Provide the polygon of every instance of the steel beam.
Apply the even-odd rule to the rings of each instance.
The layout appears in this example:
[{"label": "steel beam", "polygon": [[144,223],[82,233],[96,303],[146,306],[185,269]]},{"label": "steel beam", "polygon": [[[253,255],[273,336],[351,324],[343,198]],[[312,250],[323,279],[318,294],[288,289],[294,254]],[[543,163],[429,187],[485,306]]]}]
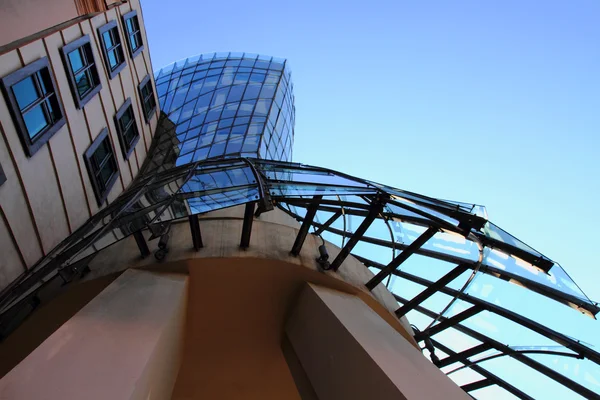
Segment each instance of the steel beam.
[{"label": "steel beam", "polygon": [[[515,396],[523,400],[535,400],[531,397],[520,390],[480,366],[476,365],[470,365],[469,367],[470,369],[488,379],[492,380],[494,384],[496,384]],[[452,350],[446,346],[437,341],[432,339],[433,344],[439,349],[451,357],[458,356],[463,353],[457,353]],[[469,363],[468,359],[464,358],[460,358],[459,361],[465,364]]]},{"label": "steel beam", "polygon": [[485,378],[484,379],[466,384],[461,386],[461,389],[468,393],[468,392],[480,389],[495,384],[492,380]]},{"label": "steel beam", "polygon": [[313,221],[317,211],[319,205],[318,201],[324,197],[321,195],[317,195],[312,198],[316,201],[308,207],[307,212],[304,218],[301,226],[291,251],[291,255],[298,256],[300,252],[311,225]]},{"label": "steel beam", "polygon": [[438,229],[433,227],[430,227],[424,232],[396,257],[391,262],[366,284],[366,287],[371,291],[406,260],[426,243],[430,238],[434,236]]},{"label": "steel beam", "polygon": [[[600,395],[580,384],[572,380],[566,376],[527,356],[485,335],[465,326],[455,323],[451,326],[458,331],[471,337],[483,343],[489,343],[493,348],[535,370],[555,381],[587,399],[593,399],[600,400]],[[422,306],[418,306],[414,309],[431,318],[438,318],[438,314]],[[408,301],[399,296],[395,296],[397,300],[403,303]],[[441,317],[440,321],[444,322],[449,319]],[[440,347],[443,352],[444,350]]]},{"label": "steel beam", "polygon": [[151,254],[145,239],[141,230],[138,230],[133,233],[134,238],[139,249],[142,257],[143,258]]},{"label": "steel beam", "polygon": [[197,213],[196,215],[191,215],[188,217],[189,221],[192,239],[194,249],[197,251],[203,247],[203,243],[200,228],[199,221]]},{"label": "steel beam", "polygon": [[[481,306],[483,309],[505,318],[552,340],[563,346],[600,365],[600,353],[599,353],[580,343],[580,342],[565,335],[555,331],[548,327],[514,312],[497,305],[458,291],[458,290],[447,287],[440,287],[439,291],[450,296],[458,296],[461,300],[471,304]],[[408,273],[404,271],[395,271],[394,275],[421,285],[428,287],[436,283],[425,279]]]},{"label": "steel beam", "polygon": [[252,226],[254,215],[254,209],[255,205],[254,201],[249,203],[246,203],[241,237],[240,246],[241,248],[245,249],[249,247],[251,234]]},{"label": "steel beam", "polygon": [[385,204],[385,200],[378,197],[372,203],[368,214],[343,248],[342,248],[337,256],[331,264],[331,268],[336,272],[343,262],[367,230],[371,224],[382,211]]},{"label": "steel beam", "polygon": [[430,337],[448,328],[453,327],[458,324],[458,323],[475,315],[483,310],[480,306],[475,305],[449,318],[441,319],[439,323],[435,325],[424,331],[420,332],[415,335],[415,339],[417,342],[421,340],[425,337]]},{"label": "steel beam", "polygon": [[427,286],[427,288],[404,305],[394,312],[399,319],[400,318],[410,311],[417,305],[421,303],[444,287],[465,271],[471,267],[467,264],[463,263],[454,268],[438,280],[438,281]]},{"label": "steel beam", "polygon": [[322,234],[322,232],[332,224],[342,215],[341,211],[337,211],[323,224],[316,230],[314,234],[318,236]]},{"label": "steel beam", "polygon": [[492,348],[492,346],[488,343],[482,343],[478,345],[471,348],[447,357],[439,361],[437,365],[440,368],[447,366],[459,361],[464,363],[468,362],[468,358],[484,352]]}]

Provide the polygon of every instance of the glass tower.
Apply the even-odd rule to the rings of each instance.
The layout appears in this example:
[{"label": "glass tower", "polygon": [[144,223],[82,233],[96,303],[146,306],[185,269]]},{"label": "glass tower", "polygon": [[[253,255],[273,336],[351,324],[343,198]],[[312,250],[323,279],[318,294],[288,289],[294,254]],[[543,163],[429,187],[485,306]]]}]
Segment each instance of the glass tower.
[{"label": "glass tower", "polygon": [[197,161],[226,156],[241,156],[291,162],[294,133],[294,97],[290,70],[285,59],[254,54],[233,52],[204,54],[173,63],[161,69],[155,76],[160,108],[163,112],[155,138],[156,149],[151,156],[146,172],[157,168],[161,170]]}]

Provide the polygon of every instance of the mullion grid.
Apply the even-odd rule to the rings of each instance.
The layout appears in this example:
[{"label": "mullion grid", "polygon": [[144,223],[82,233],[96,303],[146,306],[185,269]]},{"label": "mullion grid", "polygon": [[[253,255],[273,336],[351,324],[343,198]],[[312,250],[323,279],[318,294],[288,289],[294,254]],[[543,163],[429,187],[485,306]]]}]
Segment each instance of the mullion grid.
[{"label": "mullion grid", "polygon": [[[229,200],[229,203],[233,203],[238,197],[230,195],[236,193],[240,194],[245,189],[249,189],[254,182],[255,185],[254,175],[250,176],[245,172],[249,169],[247,167],[237,166],[239,167],[216,171],[217,173],[224,172],[232,186],[228,188],[221,188],[219,184],[212,173],[204,174],[209,176],[213,181],[216,188],[221,189],[221,191],[216,193],[221,199],[215,198],[215,195],[211,193],[202,195],[200,196],[210,199],[213,203],[224,207],[229,206],[228,201],[223,201],[222,198]],[[240,185],[235,183],[231,175],[232,171],[242,170],[248,181],[248,183],[244,185]],[[190,199],[186,199],[189,203]],[[200,200],[197,197],[196,200]],[[209,203],[203,202],[207,204]]]},{"label": "mullion grid", "polygon": [[41,69],[30,76],[34,84],[38,97],[37,99],[20,110],[23,120],[27,113],[40,106],[42,107],[42,111],[46,119],[47,125],[33,137],[29,135],[29,140],[33,141],[35,137],[39,137],[47,128],[55,123],[55,120],[49,110],[52,106],[48,103],[51,101],[51,97],[56,94],[52,91],[49,90],[45,95],[40,82],[43,78],[41,75],[42,71]]},{"label": "mullion grid", "polygon": [[[226,64],[224,65],[217,68],[221,68],[221,72],[216,75],[207,75],[204,77],[199,79],[198,81],[205,80],[210,76],[219,76],[219,80],[226,73],[226,69],[229,68],[232,70],[234,79],[239,70],[240,67],[234,66],[227,66],[226,63],[232,60],[232,58],[228,57],[225,59],[213,59],[209,61],[201,63],[197,63],[194,68],[187,73],[183,73],[187,67],[180,70],[175,71],[175,69],[171,72],[170,79],[178,79],[178,82],[172,90],[168,91],[164,95],[168,97],[170,93],[175,93],[169,103],[172,103],[178,90],[185,85],[188,85],[186,96],[183,104],[174,110],[169,110],[169,114],[173,113],[189,105],[189,103],[194,102],[194,110],[196,107],[199,99],[201,95],[199,94],[195,99],[188,101],[187,97],[191,88],[191,86],[195,81],[186,82],[180,85],[181,79],[185,76],[192,75],[199,71],[206,70],[210,71],[212,65],[216,62],[224,62]],[[249,77],[245,84],[244,90],[241,95],[241,99],[237,101],[223,103],[221,111],[218,118],[214,121],[220,121],[224,111],[227,105],[236,103],[240,105],[244,102],[244,97],[251,83],[250,77],[254,72],[264,72],[265,80],[270,71],[274,71],[274,75],[279,75],[279,83],[281,80],[282,72],[275,69],[263,69],[252,67],[248,73]],[[247,125],[247,130],[251,126],[254,117],[263,118],[255,115],[256,105],[260,99],[260,93],[265,84],[263,79],[258,90],[258,98],[249,100],[254,102],[251,114],[248,116],[249,122],[242,125]],[[210,147],[209,154],[215,144],[224,143],[225,146],[224,153],[232,138],[232,130],[231,127],[226,140],[216,142],[217,138],[216,134],[214,135],[213,140],[210,145],[201,148]],[[228,94],[232,87],[242,85],[233,83],[229,85],[219,87],[218,82],[214,89],[209,92],[202,94],[212,93],[209,104],[215,99],[214,95],[217,90],[229,87]],[[188,127],[186,135],[182,141],[183,142],[187,141],[193,138],[187,136],[188,132],[196,127]],[[244,140],[240,146],[240,152],[242,151],[246,141],[247,135],[245,135]],[[193,115],[184,121],[178,121],[177,126],[195,117]],[[238,117],[239,109],[238,109],[235,116],[230,118],[235,120]],[[262,121],[262,130],[264,130],[268,113],[264,123]],[[236,60],[238,59],[243,60],[243,56],[233,58]],[[274,96],[271,100],[271,108],[274,101]],[[207,123],[204,122],[198,126],[203,126]],[[263,61],[270,62],[273,60],[271,59]],[[208,108],[206,112],[208,112],[212,108]],[[180,75],[174,78],[175,74]],[[257,150],[260,145],[260,143],[258,143]],[[232,127],[238,125],[232,124]],[[187,152],[183,155],[191,153]]]},{"label": "mullion grid", "polygon": [[[109,35],[113,44],[114,45],[106,49],[107,57],[109,61],[109,67],[112,72],[119,67],[123,63],[124,59],[122,48],[122,44],[120,38],[118,34],[117,27],[115,27],[108,30]],[[111,52],[114,52],[117,63],[113,68],[110,64],[110,56]]]},{"label": "mullion grid", "polygon": [[[72,72],[73,78],[77,87],[78,93],[79,98],[83,98],[98,85],[96,81],[95,83],[95,79],[91,69],[95,65],[93,61],[90,61],[89,53],[91,50],[89,43],[87,43],[70,52],[68,56],[69,62]],[[72,70],[72,66],[70,63],[70,59],[69,55],[74,52],[79,52],[82,58],[83,63],[82,67],[76,71]],[[79,75],[84,72],[89,82],[89,89],[83,93],[79,93],[79,86],[77,80],[77,75]]]},{"label": "mullion grid", "polygon": [[109,143],[107,143],[108,138],[105,138],[101,146],[107,146],[107,154],[99,164],[95,158],[95,157],[92,158],[94,163],[94,174],[96,181],[99,185],[102,192],[106,189],[106,182],[110,181],[110,179],[115,172],[115,171],[112,172],[110,177],[105,181],[101,177],[102,170],[106,165],[109,161],[115,168],[115,163],[113,163],[114,155],[113,157],[112,148]]}]

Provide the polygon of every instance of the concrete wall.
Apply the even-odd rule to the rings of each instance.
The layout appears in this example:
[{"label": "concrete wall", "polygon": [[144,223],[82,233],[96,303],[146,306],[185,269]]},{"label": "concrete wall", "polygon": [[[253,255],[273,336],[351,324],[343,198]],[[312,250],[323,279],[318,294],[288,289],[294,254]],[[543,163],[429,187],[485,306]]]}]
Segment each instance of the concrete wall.
[{"label": "concrete wall", "polygon": [[301,294],[286,324],[286,334],[319,400],[335,400],[339,399],[358,400],[373,398],[384,400],[458,399],[466,400],[470,397],[405,340],[378,315],[356,296],[307,283]]},{"label": "concrete wall", "polygon": [[169,398],[180,366],[187,301],[187,276],[174,274],[157,274],[149,272],[130,270],[120,276],[72,318],[64,324],[16,367],[0,380],[0,399],[133,399],[137,400]]},{"label": "concrete wall", "polygon": [[[40,38],[25,45],[0,54],[0,76],[5,76],[42,57],[48,57],[57,85],[57,89],[65,111],[67,122],[33,157],[27,157],[20,142],[4,96],[0,96],[0,162],[8,180],[0,186],[0,246],[3,256],[0,260],[0,290],[30,267],[99,210],[83,156],[88,147],[104,128],[108,128],[120,174],[102,207],[111,202],[130,184],[145,159],[158,119],[158,107],[149,124],[145,122],[137,88],[140,81],[147,75],[152,75],[149,48],[143,27],[143,17],[139,1],[133,0]],[[81,109],[76,108],[59,51],[65,45],[86,34],[90,36],[95,61],[98,67],[102,89]],[[125,51],[126,66],[114,79],[109,79],[99,47],[97,28],[112,20],[117,20],[123,45],[127,51],[121,16],[133,9],[138,10],[144,43],[144,51],[132,60]],[[132,102],[136,120],[141,137],[133,152],[127,160],[123,158],[114,121],[114,114],[129,96]],[[60,8],[62,2],[43,2]],[[34,6],[28,1],[18,7]],[[62,22],[67,19],[64,13]]]},{"label": "concrete wall", "polygon": [[[239,247],[243,222],[244,206],[237,206],[208,213],[200,217],[200,226],[204,247],[198,253],[193,249],[189,225],[186,221],[172,224],[168,252],[165,262],[173,262],[179,260],[213,258],[251,258],[277,260],[305,267],[310,270],[317,271],[318,246],[322,244],[320,239],[308,234],[299,257],[295,257],[289,254],[298,232],[299,224],[282,211],[277,209],[262,214],[254,219],[249,248],[244,250]],[[406,338],[416,346],[412,337],[412,330],[405,316],[399,322],[393,313],[398,307],[398,303],[390,292],[381,283],[370,293],[364,285],[373,277],[373,273],[353,257],[349,256],[337,272],[327,271],[322,273],[353,285],[363,293],[367,302],[380,303],[388,310],[382,317],[402,331]],[[102,276],[129,268],[139,268],[157,263],[154,257],[140,258],[140,253],[133,237],[129,237],[100,252],[89,265],[91,272],[86,279]],[[331,260],[336,257],[341,248],[327,242],[326,244]],[[151,252],[157,249],[156,241],[148,242]],[[149,232],[145,231],[145,236],[150,237]]]}]

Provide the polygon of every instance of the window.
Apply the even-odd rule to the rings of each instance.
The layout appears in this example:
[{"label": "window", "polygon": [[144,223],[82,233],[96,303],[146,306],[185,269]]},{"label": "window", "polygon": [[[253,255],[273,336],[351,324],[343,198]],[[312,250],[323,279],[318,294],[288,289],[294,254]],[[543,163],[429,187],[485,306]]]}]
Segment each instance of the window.
[{"label": "window", "polygon": [[125,66],[125,61],[123,48],[118,29],[117,22],[113,20],[98,29],[98,34],[100,38],[102,51],[107,70],[111,79],[115,77]]},{"label": "window", "polygon": [[87,35],[68,44],[61,49],[64,64],[77,108],[81,108],[97,93],[101,90],[101,86],[90,43],[90,37]]},{"label": "window", "polygon": [[139,85],[138,88],[142,102],[144,113],[144,118],[148,124],[156,107],[156,102],[153,91],[152,82],[148,74],[142,81]]},{"label": "window", "polygon": [[125,27],[125,31],[130,54],[131,58],[133,58],[139,54],[143,49],[143,45],[141,32],[136,11],[132,11],[123,15],[123,22]]},{"label": "window", "polygon": [[93,142],[85,153],[84,158],[99,207],[102,206],[111,188],[115,182],[119,174],[115,157],[108,135],[108,131],[105,127],[94,142]]},{"label": "window", "polygon": [[18,133],[26,154],[31,157],[65,124],[64,111],[55,89],[57,87],[50,69],[47,57],[44,57],[19,70],[12,73],[1,79],[4,94]]},{"label": "window", "polygon": [[0,163],[0,185],[2,185],[6,180],[6,175],[5,175],[1,165]]},{"label": "window", "polygon": [[115,117],[115,122],[119,134],[119,138],[124,158],[127,159],[132,152],[139,138],[139,134],[130,98],[128,98],[118,111]]}]

